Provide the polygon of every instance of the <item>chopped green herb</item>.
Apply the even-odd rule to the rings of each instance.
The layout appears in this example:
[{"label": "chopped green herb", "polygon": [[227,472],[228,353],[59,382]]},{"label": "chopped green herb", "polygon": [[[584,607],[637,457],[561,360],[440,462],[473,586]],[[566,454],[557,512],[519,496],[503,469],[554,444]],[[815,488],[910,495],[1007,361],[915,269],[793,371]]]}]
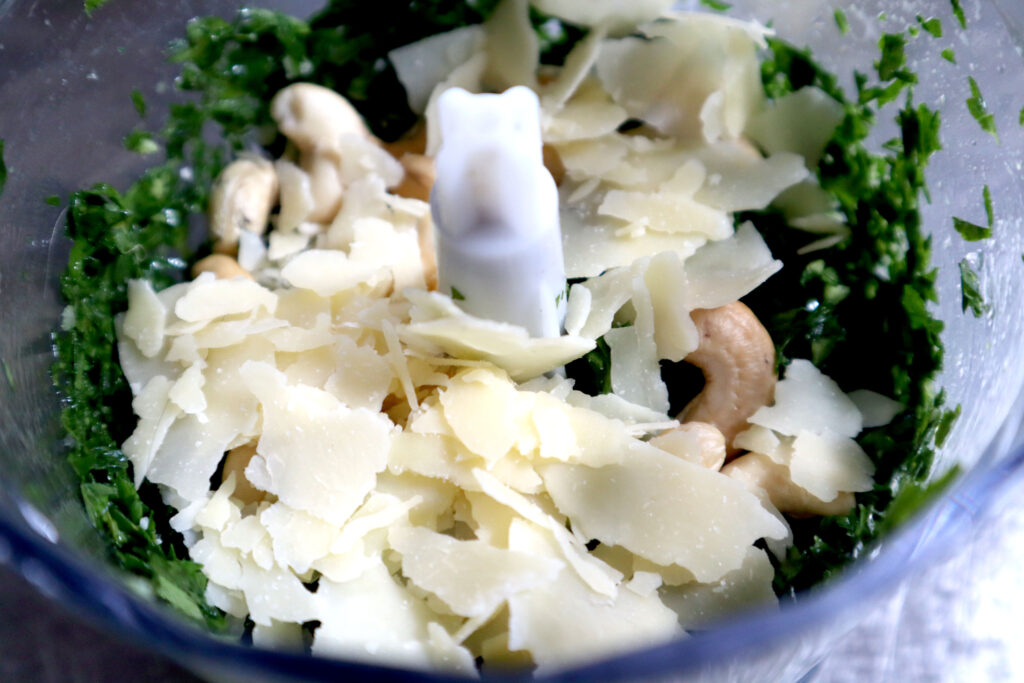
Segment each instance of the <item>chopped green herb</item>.
[{"label": "chopped green herb", "polygon": [[[921,483],[913,482],[904,487],[893,500],[881,525],[881,531],[888,531],[898,526],[909,519],[914,513],[921,509],[947,489],[957,478],[961,474],[960,466],[954,466],[942,476],[934,481],[927,483]],[[959,405],[958,410],[954,412],[947,412],[947,415],[959,415]]]},{"label": "chopped green herb", "polygon": [[1019,125],[1024,126],[1024,108],[1022,108],[1019,114],[1019,115],[1018,122],[1019,120]]},{"label": "chopped green herb", "polygon": [[[148,483],[136,491],[129,461],[120,448],[135,423],[131,407],[132,395],[120,367],[116,351],[115,316],[127,307],[127,279],[148,278],[160,289],[182,277],[188,221],[183,218],[205,206],[194,188],[181,181],[176,163],[170,162],[149,170],[123,194],[104,184],[74,193],[70,198],[66,231],[72,242],[67,269],[61,278],[61,293],[73,312],[64,330],[55,334],[56,359],[51,371],[56,385],[67,397],[60,420],[71,439],[67,459],[82,481],[80,489],[87,514],[107,544],[109,554],[115,565],[148,579],[155,593],[216,630],[224,628],[224,614],[205,602],[205,581],[196,564],[182,559],[187,554],[179,535],[166,524],[170,515],[156,488]],[[201,187],[213,180],[207,167],[194,169]]]},{"label": "chopped green herb", "polygon": [[961,414],[963,408],[959,403],[954,409],[946,411],[942,416],[936,428],[934,440],[937,447],[943,446],[955,422]]},{"label": "chopped green herb", "polygon": [[946,48],[941,51],[941,56],[947,61],[953,64],[957,64],[957,62],[954,50],[951,48]]},{"label": "chopped green herb", "polygon": [[726,11],[732,7],[732,5],[728,3],[724,2],[720,0],[700,0],[702,5],[714,10],[719,11]]},{"label": "chopped green herb", "polygon": [[13,391],[15,390],[15,384],[12,370],[7,360],[3,359],[2,363],[4,372],[9,388]]},{"label": "chopped green herb", "polygon": [[[744,299],[767,328],[776,345],[778,365],[785,366],[793,358],[809,358],[843,387],[869,388],[897,399],[908,407],[887,426],[864,431],[857,440],[876,464],[875,489],[858,495],[855,509],[847,516],[791,520],[795,543],[777,566],[775,585],[778,594],[791,594],[826,579],[867,548],[877,536],[889,503],[903,488],[928,476],[934,458],[933,437],[946,412],[944,394],[931,392],[928,384],[942,364],[941,323],[928,308],[936,300],[935,271],[929,264],[931,241],[924,233],[919,210],[921,195],[926,192],[924,169],[930,157],[940,148],[938,112],[907,97],[896,118],[899,134],[878,153],[870,152],[866,142],[880,109],[913,84],[913,74],[906,73],[900,37],[880,40],[879,79],[897,74],[890,85],[871,83],[863,73],[856,78],[858,97],[851,102],[838,84],[838,79],[817,65],[808,52],[769,38],[770,55],[761,68],[768,97],[777,98],[807,86],[817,86],[844,105],[845,115],[826,150],[816,174],[823,189],[833,197],[851,230],[850,237],[829,250],[803,256],[796,251],[806,243],[806,236],[790,228],[784,216],[774,209],[738,214],[737,221],[752,220],[773,253],[787,266]],[[869,364],[863,362],[863,347],[878,348],[877,339],[888,340]]]},{"label": "chopped green herb", "polygon": [[961,0],[951,0],[953,12],[956,19],[963,29],[966,29],[966,18],[961,4]]},{"label": "chopped green herb", "polygon": [[962,301],[962,312],[970,310],[974,317],[979,318],[990,312],[991,306],[985,302],[980,290],[980,282],[977,274],[965,257],[959,263],[959,267],[961,279]]},{"label": "chopped green herb", "polygon": [[968,110],[978,123],[983,130],[989,133],[999,142],[999,137],[996,127],[994,116],[987,110],[987,106],[976,81],[972,76],[968,78],[971,93],[971,97],[966,102]]},{"label": "chopped green herb", "polygon": [[135,130],[124,138],[124,145],[126,149],[141,155],[148,155],[158,152],[160,148],[158,143],[154,139],[151,132],[140,130]]},{"label": "chopped green herb", "polygon": [[840,7],[834,10],[834,20],[841,35],[845,35],[849,33],[850,27],[846,14]]},{"label": "chopped green herb", "polygon": [[87,15],[91,15],[92,12],[97,9],[108,3],[111,0],[84,0],[84,8]]},{"label": "chopped green herb", "polygon": [[59,206],[61,201],[59,195],[51,195],[44,199],[45,203],[51,206]]},{"label": "chopped green herb", "polygon": [[979,241],[991,237],[993,230],[989,227],[984,227],[956,217],[953,220],[955,230],[967,241]]},{"label": "chopped green herb", "polygon": [[602,337],[597,340],[595,348],[584,356],[566,365],[566,375],[575,381],[574,388],[590,395],[596,395],[612,393],[611,374],[611,355],[610,348],[604,338]]},{"label": "chopped green herb", "polygon": [[7,178],[8,173],[6,165],[4,161],[4,140],[0,137],[0,197],[2,197]]},{"label": "chopped green herb", "polygon": [[905,47],[907,42],[906,35],[894,33],[883,35],[879,42],[881,53],[880,60],[875,64],[880,80],[888,81],[898,77],[906,63]]},{"label": "chopped green herb", "polygon": [[465,300],[465,296],[453,285],[451,288],[451,298],[457,301],[461,301]]},{"label": "chopped green herb", "polygon": [[146,115],[146,102],[141,92],[137,89],[133,89],[130,95],[134,106],[139,116],[144,118]]},{"label": "chopped green herb", "polygon": [[932,36],[936,38],[941,38],[943,35],[943,30],[941,20],[935,17],[933,17],[926,19],[919,15],[918,14],[917,19],[922,28]]},{"label": "chopped green herb", "polygon": [[991,193],[989,186],[986,184],[983,189],[983,198],[987,220],[987,223],[990,228],[994,226],[994,211]]}]

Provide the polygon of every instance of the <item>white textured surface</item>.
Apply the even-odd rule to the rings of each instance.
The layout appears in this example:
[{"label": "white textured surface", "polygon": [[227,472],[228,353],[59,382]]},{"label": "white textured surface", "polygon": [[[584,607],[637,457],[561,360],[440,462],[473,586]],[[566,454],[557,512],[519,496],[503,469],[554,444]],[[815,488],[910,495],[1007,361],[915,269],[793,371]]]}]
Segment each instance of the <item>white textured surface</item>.
[{"label": "white textured surface", "polygon": [[945,562],[910,576],[888,601],[873,608],[869,616],[834,649],[810,680],[814,683],[847,683],[869,681],[929,682],[934,681],[1024,681],[1024,648],[1019,645],[1020,618],[1024,611],[1024,543],[1024,482],[1018,480],[1006,500],[1018,502],[1005,506],[996,517],[978,524],[970,541]]}]

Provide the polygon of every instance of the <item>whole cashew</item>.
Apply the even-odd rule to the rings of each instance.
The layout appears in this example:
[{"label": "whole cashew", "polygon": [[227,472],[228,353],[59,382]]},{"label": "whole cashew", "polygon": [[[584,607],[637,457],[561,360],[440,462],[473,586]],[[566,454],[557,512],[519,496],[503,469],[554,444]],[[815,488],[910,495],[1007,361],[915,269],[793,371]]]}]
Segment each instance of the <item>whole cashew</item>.
[{"label": "whole cashew", "polygon": [[737,458],[722,468],[721,472],[741,482],[752,492],[763,491],[772,503],[779,511],[795,517],[843,515],[849,513],[854,508],[855,500],[853,493],[841,491],[833,501],[823,502],[792,482],[788,468],[775,462],[765,455],[751,452]]},{"label": "whole cashew", "polygon": [[432,157],[418,154],[406,153],[399,160],[405,172],[402,182],[391,191],[395,194],[405,197],[418,199],[429,203],[431,190],[436,176],[435,164]]},{"label": "whole cashew", "polygon": [[244,471],[252,457],[256,454],[257,445],[255,441],[230,450],[227,455],[223,466],[222,481],[226,479],[233,471],[235,475],[235,490],[232,496],[245,504],[263,501],[266,496],[265,492],[254,487],[245,476]]},{"label": "whole cashew", "polygon": [[233,258],[225,254],[213,254],[198,261],[193,265],[192,272],[193,279],[203,272],[212,272],[219,279],[232,279],[240,276],[250,279],[254,279],[251,273],[245,269]]},{"label": "whole cashew", "polygon": [[266,160],[252,156],[240,158],[225,167],[216,180],[210,197],[209,208],[210,233],[215,242],[215,250],[221,253],[236,253],[240,231],[245,230],[261,235],[265,230],[270,212],[277,200],[278,190],[278,181],[273,164]]},{"label": "whole cashew", "polygon": [[698,330],[700,339],[698,348],[684,359],[701,369],[705,377],[705,387],[678,416],[682,422],[696,421],[709,423],[717,427],[725,437],[730,458],[740,451],[732,446],[732,439],[746,427],[747,420],[756,410],[772,401],[777,378],[774,371],[775,351],[773,343],[765,328],[747,306],[738,301],[715,309],[699,309],[692,312],[692,318]]},{"label": "whole cashew", "polygon": [[342,135],[355,134],[368,138],[372,137],[360,115],[344,97],[329,88],[309,83],[295,83],[279,91],[271,101],[271,115],[284,135],[304,154],[311,153],[319,149],[333,149]]},{"label": "whole cashew", "polygon": [[649,443],[667,452],[715,471],[720,470],[726,458],[726,443],[723,434],[713,425],[703,422],[687,422],[674,429],[665,432],[651,439]]}]

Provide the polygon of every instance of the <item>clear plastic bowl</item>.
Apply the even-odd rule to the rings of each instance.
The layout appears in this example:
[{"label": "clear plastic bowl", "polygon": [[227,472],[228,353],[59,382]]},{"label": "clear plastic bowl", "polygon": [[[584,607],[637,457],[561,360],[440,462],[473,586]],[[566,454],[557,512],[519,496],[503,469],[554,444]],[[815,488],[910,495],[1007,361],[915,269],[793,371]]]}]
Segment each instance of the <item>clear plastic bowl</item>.
[{"label": "clear plastic bowl", "polygon": [[[925,222],[934,236],[934,264],[940,268],[938,313],[946,322],[946,367],[939,381],[964,411],[941,453],[938,472],[958,461],[967,471],[952,490],[850,567],[844,575],[779,611],[743,614],[709,632],[654,648],[569,670],[549,680],[668,678],[683,681],[795,680],[807,672],[870,606],[912,573],[963,541],[974,524],[997,507],[1024,464],[1020,435],[1024,310],[1021,300],[1024,202],[1019,183],[1024,136],[1017,119],[1024,91],[1024,9],[1017,0],[964,1],[969,30],[961,31],[945,2],[876,0],[843,3],[852,30],[839,40],[831,4],[815,0],[789,0],[785,3],[737,2],[762,19],[772,18],[780,36],[812,47],[827,66],[844,74],[871,69],[880,28],[875,19],[883,9],[889,16],[880,29],[905,27],[918,14],[942,18],[946,36],[913,41],[908,53],[921,78],[916,99],[941,107],[945,150],[936,156],[929,173],[933,202],[924,209]],[[150,118],[160,122],[162,104],[172,98],[174,69],[164,62],[164,48],[192,15],[217,13],[229,16],[238,3],[206,0],[174,1],[115,0],[88,18],[79,0],[38,3],[31,0],[0,0],[0,131],[10,175],[0,206],[0,355],[5,376],[0,383],[0,557],[50,597],[209,678],[226,681],[325,681],[353,677],[386,680],[448,680],[442,676],[253,649],[210,636],[132,589],[130,580],[110,568],[80,505],[74,476],[63,459],[58,399],[49,380],[51,337],[62,308],[56,284],[67,255],[62,210],[43,201],[99,181],[125,186],[148,162],[123,150],[120,139],[138,121],[128,95],[138,87],[150,103]],[[957,262],[967,255],[978,263],[985,297],[994,313],[980,320],[961,312]],[[951,215],[982,221],[982,185],[992,188],[997,218],[994,239],[967,244],[952,231]],[[968,74],[976,78],[998,123],[1002,145],[981,131],[966,109]],[[315,1],[274,3],[301,15],[315,10]],[[940,59],[939,50],[954,46],[959,67]]]}]

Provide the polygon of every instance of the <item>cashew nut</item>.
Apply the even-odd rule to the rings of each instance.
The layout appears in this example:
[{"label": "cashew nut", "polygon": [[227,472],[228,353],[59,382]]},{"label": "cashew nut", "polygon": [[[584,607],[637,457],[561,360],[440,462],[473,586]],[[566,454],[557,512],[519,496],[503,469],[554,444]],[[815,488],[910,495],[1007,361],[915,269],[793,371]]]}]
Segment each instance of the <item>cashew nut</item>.
[{"label": "cashew nut", "polygon": [[360,115],[345,98],[329,88],[309,83],[295,83],[279,91],[271,101],[271,115],[284,135],[304,154],[311,153],[319,149],[333,149],[342,135],[353,134],[368,138],[372,137]]},{"label": "cashew nut", "polygon": [[726,444],[724,436],[715,426],[702,422],[687,422],[674,429],[665,432],[651,439],[650,444],[679,457],[716,471],[722,468],[726,455]]},{"label": "cashew nut", "polygon": [[384,148],[396,159],[400,160],[402,156],[408,154],[425,155],[427,140],[427,126],[421,122],[416,125],[408,132],[399,139],[393,142],[382,143]]},{"label": "cashew nut", "polygon": [[278,190],[278,180],[272,163],[257,157],[242,157],[225,167],[217,178],[210,198],[209,209],[210,232],[215,242],[215,250],[224,253],[235,253],[240,231],[245,230],[261,235],[265,230],[270,212],[277,200]]},{"label": "cashew nut", "polygon": [[197,277],[204,272],[211,272],[219,279],[232,279],[240,276],[250,279],[254,279],[251,273],[245,269],[233,258],[225,254],[213,254],[196,262],[192,269],[192,274],[193,278]]},{"label": "cashew nut", "polygon": [[235,473],[235,489],[232,496],[245,504],[260,502],[266,497],[267,493],[254,487],[245,476],[244,471],[249,462],[256,453],[258,443],[254,441],[230,450],[225,459],[222,474],[222,481],[227,479],[231,473]]},{"label": "cashew nut", "polygon": [[777,377],[774,371],[775,351],[773,343],[767,331],[747,306],[738,301],[715,309],[699,309],[692,312],[692,318],[698,330],[700,339],[698,348],[687,356],[684,360],[702,369],[705,379],[705,387],[680,414],[678,419],[684,422],[697,421],[710,423],[717,427],[725,437],[730,457],[740,452],[731,445],[733,438],[746,427],[747,419],[759,408],[772,402]]},{"label": "cashew nut", "polygon": [[418,199],[429,203],[431,190],[436,176],[435,164],[433,158],[418,154],[406,153],[399,160],[405,172],[401,183],[391,191],[392,193],[405,197]]},{"label": "cashew nut", "polygon": [[737,458],[722,468],[721,472],[737,480],[754,493],[764,492],[772,503],[779,511],[795,517],[845,515],[853,509],[855,502],[854,494],[849,492],[840,492],[834,500],[826,502],[817,498],[804,489],[793,483],[787,467],[774,461],[766,455],[751,452]]}]

